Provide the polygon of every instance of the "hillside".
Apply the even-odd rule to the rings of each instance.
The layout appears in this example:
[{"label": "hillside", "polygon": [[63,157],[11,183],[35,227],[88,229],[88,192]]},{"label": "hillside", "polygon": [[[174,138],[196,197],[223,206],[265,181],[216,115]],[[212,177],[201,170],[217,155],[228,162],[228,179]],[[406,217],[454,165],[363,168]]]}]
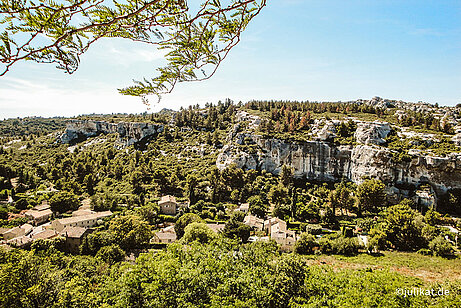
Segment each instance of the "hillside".
[{"label": "hillside", "polygon": [[[461,205],[461,107],[447,107],[374,98],[349,102],[311,102],[253,101],[235,104],[230,100],[202,108],[194,106],[178,111],[164,110],[155,114],[136,114],[88,115],[71,118],[39,118],[11,119],[0,122],[0,230],[3,237],[0,258],[1,307],[47,306],[66,307],[316,307],[321,306],[442,307],[455,306],[461,299],[460,253]],[[396,289],[443,288],[451,292],[446,296],[418,297],[399,294]]]}]

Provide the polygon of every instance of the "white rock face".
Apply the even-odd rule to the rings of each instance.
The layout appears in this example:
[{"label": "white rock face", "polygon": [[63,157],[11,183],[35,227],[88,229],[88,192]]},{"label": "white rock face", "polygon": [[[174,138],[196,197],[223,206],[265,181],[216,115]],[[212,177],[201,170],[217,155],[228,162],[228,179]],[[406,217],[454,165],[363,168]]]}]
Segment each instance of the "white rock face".
[{"label": "white rock face", "polygon": [[381,122],[357,122],[357,129],[354,135],[357,142],[368,145],[373,144],[378,145],[385,143],[384,137],[385,139],[391,130],[389,123]]},{"label": "white rock face", "polygon": [[458,146],[461,146],[461,133],[457,133],[456,135],[452,137],[452,141]]},{"label": "white rock face", "polygon": [[[258,150],[252,154],[244,152],[237,144],[227,144],[218,157],[217,166],[221,170],[233,163],[243,169],[250,169],[265,170],[274,174],[278,174],[284,164],[293,167],[295,177],[321,181],[340,181],[343,177],[360,184],[365,178],[376,178],[380,179],[400,195],[408,195],[410,188],[414,190],[421,184],[428,183],[438,192],[445,192],[450,188],[461,188],[461,154],[453,153],[446,157],[430,156],[414,151],[411,161],[396,161],[390,149],[373,145],[361,144],[356,146],[344,145],[338,146],[328,142],[318,141],[293,142],[277,139],[267,139],[255,134],[247,134],[257,146]],[[377,133],[377,138],[385,133]],[[387,131],[384,125],[383,132]]]},{"label": "white rock face", "polygon": [[240,151],[237,147],[230,145],[225,145],[222,150],[217,159],[216,165],[220,170],[224,169],[234,163],[238,168],[247,169],[247,170],[252,169],[257,169],[257,163],[254,157],[246,152]]},{"label": "white rock face", "polygon": [[336,134],[336,130],[335,123],[333,122],[329,121],[325,123],[325,124],[322,128],[318,133],[317,138],[322,141],[325,141],[333,138],[337,136]]},{"label": "white rock face", "polygon": [[133,122],[110,123],[103,121],[79,120],[70,120],[66,126],[66,130],[60,139],[62,143],[71,143],[73,142],[102,134],[118,133],[118,138],[117,143],[123,146],[130,146],[150,136],[163,131],[163,125],[158,125],[149,123]]},{"label": "white rock face", "polygon": [[252,115],[244,111],[241,111],[241,110],[236,113],[236,118],[237,122],[248,121],[249,123],[249,127],[253,129],[257,127],[261,122],[261,118],[258,116]]}]

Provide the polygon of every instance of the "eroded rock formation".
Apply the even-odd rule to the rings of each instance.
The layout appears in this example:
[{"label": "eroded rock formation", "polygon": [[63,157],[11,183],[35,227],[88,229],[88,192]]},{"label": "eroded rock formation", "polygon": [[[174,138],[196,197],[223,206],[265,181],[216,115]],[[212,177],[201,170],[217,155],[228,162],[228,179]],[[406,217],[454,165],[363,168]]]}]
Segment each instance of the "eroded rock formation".
[{"label": "eroded rock formation", "polygon": [[422,184],[429,184],[439,193],[443,193],[452,188],[461,188],[461,153],[452,153],[446,157],[436,157],[417,152],[412,152],[412,158],[408,161],[398,161],[390,149],[378,145],[383,143],[384,139],[391,130],[389,124],[377,122],[363,122],[358,124],[358,128],[355,134],[356,145],[339,145],[318,139],[310,141],[299,142],[270,138],[265,138],[253,132],[238,132],[238,125],[233,128],[228,137],[228,144],[224,146],[217,160],[217,168],[222,169],[232,164],[244,169],[251,169],[266,170],[277,175],[284,164],[294,167],[294,177],[320,181],[340,181],[345,177],[359,184],[365,178],[378,178],[387,184],[391,192],[406,196],[410,190],[414,190]]},{"label": "eroded rock formation", "polygon": [[123,146],[129,146],[145,140],[147,138],[163,131],[163,125],[158,125],[149,123],[135,122],[129,122],[111,123],[103,121],[81,120],[72,120],[67,123],[65,133],[60,137],[62,143],[72,143],[102,134],[106,134],[117,133],[118,135],[117,144]]}]

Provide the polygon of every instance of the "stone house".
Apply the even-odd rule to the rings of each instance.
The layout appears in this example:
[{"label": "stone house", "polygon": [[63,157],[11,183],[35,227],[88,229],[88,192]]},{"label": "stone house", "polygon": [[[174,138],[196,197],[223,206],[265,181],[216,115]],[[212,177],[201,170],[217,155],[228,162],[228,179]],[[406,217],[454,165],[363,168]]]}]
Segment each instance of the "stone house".
[{"label": "stone house", "polygon": [[279,224],[279,229],[284,231],[287,230],[287,225],[285,221],[276,217],[272,217],[264,221],[264,232],[265,230],[266,234],[270,234],[271,230],[271,227],[274,225]]},{"label": "stone house", "polygon": [[272,239],[278,244],[282,246],[282,249],[290,249],[293,247],[297,240],[297,236],[295,232],[296,231],[287,230],[283,230],[283,225],[282,225],[278,223],[276,224],[271,226],[270,237]]},{"label": "stone house", "polygon": [[174,228],[174,226],[168,226],[155,233],[152,239],[151,238],[151,243],[162,244],[167,244],[175,242],[177,238]]},{"label": "stone house", "polygon": [[160,210],[162,214],[171,215],[176,215],[179,205],[177,202],[175,197],[170,195],[165,195],[167,196],[162,196],[160,201],[158,203]]},{"label": "stone house", "polygon": [[3,238],[7,241],[18,237],[22,237],[27,235],[31,233],[33,230],[33,226],[29,224],[23,224],[22,226],[13,228],[3,233]]},{"label": "stone house", "polygon": [[235,211],[239,211],[244,213],[248,213],[249,209],[249,203],[242,203],[239,207],[235,209]]},{"label": "stone house", "polygon": [[66,227],[75,227],[88,228],[92,227],[96,225],[98,220],[112,215],[112,211],[105,211],[103,212],[97,212],[92,214],[80,216],[64,218],[62,219],[53,220],[51,223],[52,228],[59,232],[60,232]]},{"label": "stone house", "polygon": [[36,209],[29,210],[25,212],[25,217],[33,221],[34,225],[39,225],[48,221],[52,215],[52,211],[48,208],[49,209],[39,210],[34,210]]},{"label": "stone house", "polygon": [[79,253],[79,248],[82,242],[84,237],[91,232],[89,229],[80,227],[76,227],[66,226],[60,233],[61,236],[65,238],[65,246],[66,250],[70,252],[75,254]]},{"label": "stone house", "polygon": [[259,218],[256,216],[249,214],[245,216],[244,219],[243,223],[251,227],[253,230],[258,231],[262,231],[264,227],[264,220]]},{"label": "stone house", "polygon": [[32,240],[47,239],[51,239],[58,236],[59,234],[57,231],[49,229],[46,229],[40,232],[36,233],[35,233],[30,236]]}]

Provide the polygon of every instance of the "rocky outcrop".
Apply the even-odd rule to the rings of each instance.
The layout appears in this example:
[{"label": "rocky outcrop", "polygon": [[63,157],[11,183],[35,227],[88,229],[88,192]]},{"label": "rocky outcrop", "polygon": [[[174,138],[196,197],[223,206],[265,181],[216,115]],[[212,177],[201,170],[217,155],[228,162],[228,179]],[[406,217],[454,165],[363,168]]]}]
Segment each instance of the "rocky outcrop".
[{"label": "rocky outcrop", "polygon": [[[418,151],[410,152],[412,158],[408,161],[400,161],[395,158],[392,150],[377,145],[384,143],[384,139],[391,130],[389,124],[378,122],[357,122],[358,127],[355,136],[357,145],[337,145],[322,138],[310,141],[297,142],[272,138],[265,138],[251,131],[238,132],[238,122],[228,137],[228,144],[224,146],[218,157],[216,164],[220,170],[234,163],[242,169],[250,169],[265,170],[275,174],[279,173],[283,165],[288,165],[294,168],[294,177],[318,181],[341,181],[344,177],[360,184],[365,178],[378,178],[387,184],[388,188],[393,194],[407,196],[410,192],[414,193],[421,184],[429,184],[438,193],[443,193],[452,188],[461,188],[461,153],[452,153],[446,157],[431,156]],[[324,132],[334,133],[333,126],[328,125]]]},{"label": "rocky outcrop", "polygon": [[384,140],[391,131],[390,124],[383,122],[358,122],[356,132],[353,134],[357,142],[365,144],[371,144],[380,145],[385,143],[385,140]]},{"label": "rocky outcrop", "polygon": [[117,144],[121,146],[129,146],[147,139],[147,138],[163,131],[163,125],[159,125],[155,124],[138,122],[129,122],[111,123],[103,121],[81,120],[72,120],[67,123],[65,132],[60,139],[62,143],[74,143],[85,139],[89,137],[93,137],[102,134],[106,134],[117,133],[118,135]]},{"label": "rocky outcrop", "polygon": [[253,138],[259,149],[256,153],[251,154],[244,151],[235,145],[226,145],[218,156],[217,166],[220,170],[234,163],[242,169],[252,169],[265,170],[274,174],[278,174],[284,164],[293,167],[295,177],[319,181],[339,181],[345,177],[359,184],[365,178],[378,178],[390,186],[399,187],[404,190],[415,189],[421,184],[428,183],[438,192],[445,192],[450,188],[461,188],[461,154],[454,153],[448,157],[438,157],[419,155],[414,155],[411,161],[398,162],[393,157],[392,151],[388,149],[371,145],[362,145],[352,146],[346,145],[338,146],[322,141],[291,142],[278,139],[265,139],[255,134]]}]

